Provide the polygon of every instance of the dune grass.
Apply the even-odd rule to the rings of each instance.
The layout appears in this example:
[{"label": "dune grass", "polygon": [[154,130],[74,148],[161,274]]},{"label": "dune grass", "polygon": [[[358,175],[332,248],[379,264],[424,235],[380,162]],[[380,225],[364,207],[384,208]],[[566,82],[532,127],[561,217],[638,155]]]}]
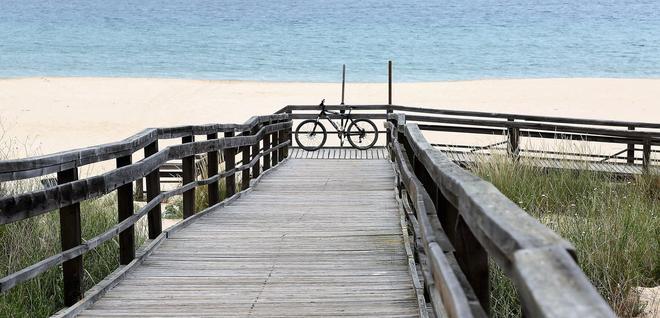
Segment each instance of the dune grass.
[{"label": "dune grass", "polygon": [[[573,244],[576,248],[580,267],[619,316],[634,317],[643,309],[632,289],[637,286],[651,287],[660,285],[660,228],[660,176],[647,175],[624,180],[606,174],[586,171],[546,170],[525,164],[525,159],[516,162],[505,156],[493,156],[476,162],[470,168],[474,173],[491,182],[504,194],[526,211]],[[511,317],[520,316],[519,305],[514,287],[494,264],[491,277],[492,299],[492,313],[497,317]]]},{"label": "dune grass", "polygon": [[[13,223],[0,226],[0,276],[5,276],[34,264],[61,251],[59,214],[57,210],[42,215]],[[0,317],[43,317],[51,315],[63,307],[62,273],[61,266],[56,266],[35,278],[19,284],[9,291],[0,295]],[[117,201],[115,192],[102,197],[82,202],[81,209],[82,240],[91,239],[117,224]],[[86,291],[104,278],[118,267],[118,241],[115,237],[83,255],[84,272],[83,287]],[[43,188],[43,184],[52,185],[54,180],[40,179],[30,179],[21,181],[0,183],[0,197],[31,191]],[[33,148],[0,134],[0,160],[33,155],[39,153]],[[137,247],[142,245],[146,238],[146,220],[142,219],[135,226]]]},{"label": "dune grass", "polygon": [[[2,252],[0,259],[0,267],[2,277],[38,262],[61,251],[60,240],[59,212],[55,211],[46,214],[0,227],[0,248]],[[63,299],[61,266],[57,266],[29,281],[22,283],[0,296],[0,317],[42,317],[51,315],[63,307]],[[99,198],[83,202],[81,208],[82,239],[90,239],[117,224],[116,195],[112,194]],[[84,270],[83,285],[84,290],[89,289],[117,268],[118,264],[118,242],[116,238],[99,246],[83,255]],[[141,221],[136,226],[136,245],[140,246],[146,238],[145,222]]]}]

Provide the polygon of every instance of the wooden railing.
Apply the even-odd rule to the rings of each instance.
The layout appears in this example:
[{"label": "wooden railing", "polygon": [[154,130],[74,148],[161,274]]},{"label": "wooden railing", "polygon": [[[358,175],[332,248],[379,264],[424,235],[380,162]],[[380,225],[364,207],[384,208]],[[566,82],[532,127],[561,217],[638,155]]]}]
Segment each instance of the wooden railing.
[{"label": "wooden railing", "polygon": [[387,126],[390,134],[389,148],[397,169],[399,194],[417,243],[415,251],[420,265],[425,288],[437,316],[446,311],[450,317],[481,317],[489,314],[489,259],[493,259],[516,286],[524,315],[530,317],[616,317],[612,311],[577,265],[572,245],[544,226],[504,196],[491,184],[473,175],[458,166],[427,142],[417,124],[406,124],[404,114],[393,114]]},{"label": "wooden railing", "polygon": [[[440,132],[497,136],[506,136],[505,144],[509,153],[516,157],[525,154],[532,156],[542,153],[546,157],[555,153],[558,158],[577,157],[584,160],[603,161],[636,165],[647,168],[654,164],[659,164],[660,160],[652,158],[654,153],[660,153],[660,123],[632,122],[608,120],[582,119],[546,116],[519,115],[515,114],[465,111],[392,105],[326,105],[327,110],[346,110],[351,106],[356,117],[378,120],[385,120],[388,113],[401,113],[406,115],[407,123],[417,123],[420,130]],[[594,153],[597,149],[589,153],[551,151],[550,149],[540,151],[523,148],[522,138],[582,141],[609,144],[613,146],[622,144],[622,149],[612,152]],[[318,105],[289,105],[279,110],[278,113],[291,113],[293,119],[303,119],[316,118],[319,110]],[[485,148],[492,146],[462,145],[435,142],[433,145],[438,147],[475,149],[480,147]]]},{"label": "wooden railing", "polygon": [[[291,120],[288,114],[275,114],[266,116],[253,117],[244,124],[221,124],[149,129],[119,142],[25,159],[0,161],[0,182],[12,181],[43,176],[56,173],[58,184],[42,189],[0,198],[0,225],[20,221],[59,209],[62,252],[0,279],[0,292],[6,292],[19,283],[34,277],[62,263],[65,305],[72,305],[82,298],[83,254],[118,235],[120,264],[125,265],[134,261],[136,253],[134,224],[146,215],[148,219],[148,237],[154,241],[146,250],[154,248],[163,238],[160,203],[164,200],[175,195],[183,195],[183,220],[195,215],[195,188],[207,184],[209,208],[220,204],[219,181],[224,177],[228,199],[237,191],[235,175],[240,172],[242,182],[240,190],[250,187],[250,179],[277,164],[287,156],[290,143]],[[117,195],[119,223],[98,236],[81,242],[80,203],[116,191]],[[182,186],[165,192],[161,192],[159,167],[174,159],[182,159]],[[79,179],[78,172],[81,166],[115,158],[117,168],[102,174]],[[146,177],[147,205],[134,212],[133,197],[133,181]],[[199,154],[206,154],[208,160],[207,169],[208,178],[198,180],[195,174],[194,157]],[[183,143],[158,149],[158,140],[180,138]],[[218,168],[218,151],[224,151],[225,170],[220,172]],[[144,149],[144,158],[138,162],[132,163],[133,154]],[[242,162],[237,167],[235,160],[237,152],[241,153]],[[207,140],[195,141],[195,136],[205,136]],[[224,138],[219,138],[218,133],[224,133]]]},{"label": "wooden railing", "polygon": [[[437,131],[507,136],[507,147],[512,155],[517,157],[521,138],[557,138],[626,145],[626,156],[621,160],[648,168],[656,162],[651,158],[660,143],[660,124],[531,116],[432,109],[392,105],[368,105],[354,106],[332,105],[329,110],[340,110],[354,107],[354,117],[382,121],[387,127],[382,133],[396,167],[400,197],[416,240],[416,252],[428,298],[436,311],[446,310],[452,317],[482,316],[489,313],[488,261],[493,259],[518,289],[524,314],[533,317],[613,316],[612,312],[577,266],[574,247],[528,215],[491,185],[457,166],[423,137],[422,131]],[[20,283],[61,264],[64,277],[64,304],[70,306],[82,297],[82,255],[114,237],[119,236],[120,264],[128,264],[137,261],[133,226],[139,220],[147,215],[149,243],[145,251],[154,250],[167,234],[161,227],[160,202],[174,195],[183,195],[184,222],[195,218],[195,191],[198,186],[208,185],[209,208],[220,204],[219,181],[224,178],[228,197],[250,186],[250,180],[287,157],[294,120],[316,118],[319,108],[313,105],[285,106],[274,115],[254,117],[244,124],[207,125],[149,129],[119,142],[25,159],[0,161],[0,183],[57,174],[57,185],[48,185],[42,189],[0,198],[0,225],[20,221],[59,209],[62,252],[0,279],[0,292],[5,292]],[[97,237],[81,242],[80,203],[109,193],[117,191],[118,223]],[[182,186],[166,192],[161,191],[159,168],[172,160],[182,160]],[[79,179],[79,167],[114,159],[117,168],[104,173]],[[133,205],[133,181],[146,177],[147,204],[135,212]],[[195,155],[207,155],[207,179],[198,179],[195,172]],[[158,140],[181,138],[181,143],[159,149]],[[224,152],[225,171],[218,170],[218,151]],[[144,158],[133,163],[134,154],[142,150]],[[636,157],[637,145],[641,145],[642,157]],[[236,173],[241,175],[241,184],[236,186]],[[198,136],[206,136],[205,141],[194,140]],[[237,154],[241,155],[240,166],[236,162]]]}]

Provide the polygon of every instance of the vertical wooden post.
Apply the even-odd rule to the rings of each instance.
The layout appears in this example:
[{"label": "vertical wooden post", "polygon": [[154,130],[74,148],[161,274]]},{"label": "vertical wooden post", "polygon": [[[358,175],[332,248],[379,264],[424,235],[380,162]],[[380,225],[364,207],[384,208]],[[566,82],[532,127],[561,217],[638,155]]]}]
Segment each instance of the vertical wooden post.
[{"label": "vertical wooden post", "polygon": [[271,154],[266,152],[271,148],[270,143],[270,134],[266,133],[263,138],[263,147],[264,151],[263,162],[263,170],[265,171],[269,169],[270,169],[271,163]]},{"label": "vertical wooden post", "polygon": [[[133,189],[133,183],[131,182],[121,186],[117,189],[118,207],[118,222],[121,222],[134,214]],[[130,226],[120,233],[119,234],[119,256],[121,265],[128,265],[135,257],[135,251],[134,226]],[[131,154],[126,156],[117,158],[116,161],[117,168],[123,167],[132,164],[132,158]]]},{"label": "vertical wooden post", "polygon": [[144,201],[144,182],[143,178],[140,178],[135,181],[135,194],[134,196],[136,201]]},{"label": "vertical wooden post", "polygon": [[[293,145],[292,141],[293,131],[293,124],[291,127],[285,130],[285,141],[289,141],[291,143],[285,147],[284,156],[284,157],[288,157],[289,155],[289,148]],[[292,110],[288,109],[286,112],[288,116],[287,122],[291,122],[292,124]]]},{"label": "vertical wooden post", "polygon": [[643,159],[642,161],[644,171],[648,171],[650,167],[651,159],[651,144],[649,139],[648,139],[644,141],[643,148]]},{"label": "vertical wooden post", "polygon": [[396,134],[398,129],[398,121],[399,120],[391,118],[393,119],[388,118],[387,120],[392,124],[392,126],[388,128],[387,133],[386,131],[387,137],[387,143],[386,147],[388,148],[389,152],[390,161],[395,162],[395,157],[394,142],[398,142],[397,138],[393,138],[393,134]]},{"label": "vertical wooden post", "polygon": [[[286,141],[286,134],[285,130],[279,130],[279,131],[275,133],[277,134],[279,143],[282,143]],[[285,148],[287,147],[283,147],[278,150],[278,162],[283,160],[285,157]]]},{"label": "vertical wooden post", "polygon": [[[182,176],[182,181],[183,185],[190,183],[195,181],[195,176],[196,172],[195,165],[195,154],[185,157],[182,160],[183,171]],[[195,214],[195,189],[194,187],[189,190],[183,193],[183,218],[185,219]],[[194,141],[194,135],[182,137],[182,143],[189,143]]]},{"label": "vertical wooden post", "polygon": [[455,239],[454,245],[456,258],[459,265],[473,289],[484,311],[489,314],[490,310],[488,254],[478,241],[474,236],[470,229],[461,216],[459,216],[456,226]]},{"label": "vertical wooden post", "polygon": [[[519,155],[519,128],[510,126],[507,127],[508,143],[508,151],[510,155],[517,159]],[[514,118],[508,118],[507,121],[512,122],[514,122]]]},{"label": "vertical wooden post", "polygon": [[[277,150],[270,153],[272,154],[271,159],[271,165],[274,166],[279,162],[279,155],[278,157],[279,150]],[[278,132],[273,132],[271,135],[272,144],[272,148],[273,148],[280,144],[279,143]]]},{"label": "vertical wooden post", "polygon": [[[627,156],[626,160],[628,164],[634,164],[635,162],[635,145],[634,143],[630,143],[628,144],[627,145]],[[629,126],[628,129],[630,131],[634,131],[635,129],[635,127],[633,126]]]},{"label": "vertical wooden post", "polygon": [[[225,171],[229,171],[235,168],[236,148],[227,148],[224,150],[225,164]],[[226,177],[226,187],[227,197],[230,197],[234,195],[236,191],[235,174],[233,173]],[[225,138],[234,137],[234,131],[229,131],[224,133]]]},{"label": "vertical wooden post", "polygon": [[[393,109],[392,109],[391,105],[388,105],[386,112],[386,120],[392,122],[396,124],[396,120],[393,120],[395,121],[389,119],[389,114],[393,113]],[[386,147],[390,146],[389,145],[392,141],[392,137],[389,129],[387,129],[386,132]]]},{"label": "vertical wooden post", "polygon": [[[81,230],[80,207],[80,203],[76,203],[60,208],[59,213],[60,224],[61,244],[62,252],[80,245],[81,241]],[[63,262],[62,268],[63,270],[63,282],[64,302],[65,306],[71,306],[81,299],[83,295],[82,283],[83,273],[83,261],[82,255]],[[75,167],[70,169],[61,171],[57,173],[57,177],[59,185],[78,180],[78,169]]]},{"label": "vertical wooden post", "polygon": [[[250,145],[240,147],[241,151],[242,160],[241,164],[243,168],[247,167],[250,162]],[[250,178],[250,169],[244,169],[241,175],[241,190],[245,190],[249,188]],[[244,131],[241,135],[246,137],[250,135],[250,131]]]},{"label": "vertical wooden post", "polygon": [[[207,174],[209,178],[214,176],[218,174],[218,151],[211,151],[207,153]],[[207,185],[209,206],[213,206],[219,202],[219,182],[215,181]],[[207,135],[207,140],[213,140],[217,139],[218,135],[217,133],[212,133]]]},{"label": "vertical wooden post", "polygon": [[[161,207],[158,203],[153,209],[148,212],[148,233],[149,239],[155,239],[162,231]],[[159,169],[157,168],[146,176],[147,197],[147,201],[150,201],[154,199],[159,195],[161,190],[160,181]],[[145,147],[144,152],[146,158],[151,156],[158,152],[158,141],[156,140]]]},{"label": "vertical wooden post", "polygon": [[388,105],[392,105],[392,78],[393,76],[392,71],[393,73],[392,64],[392,60],[388,61]]},{"label": "vertical wooden post", "polygon": [[472,233],[470,229],[460,215],[458,209],[448,200],[444,196],[440,190],[436,187],[433,193],[429,193],[432,197],[438,218],[442,226],[455,249],[454,254],[459,265],[473,289],[481,305],[487,314],[489,313],[489,279],[488,254]]},{"label": "vertical wooden post", "polygon": [[[260,140],[257,140],[252,146],[251,152],[252,156],[251,155],[251,160],[254,160],[260,153]],[[260,163],[261,162],[257,161],[252,168],[252,178],[257,178],[260,174]],[[252,131],[252,135],[256,135],[260,129],[259,125],[255,127]]]}]

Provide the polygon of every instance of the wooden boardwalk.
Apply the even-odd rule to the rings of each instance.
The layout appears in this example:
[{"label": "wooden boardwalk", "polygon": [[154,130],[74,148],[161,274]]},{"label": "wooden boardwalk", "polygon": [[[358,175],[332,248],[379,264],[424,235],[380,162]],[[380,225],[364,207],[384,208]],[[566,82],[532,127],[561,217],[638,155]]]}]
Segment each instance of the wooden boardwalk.
[{"label": "wooden boardwalk", "polygon": [[122,316],[306,317],[333,316],[350,317],[420,317],[420,308],[411,273],[411,252],[402,233],[405,226],[394,192],[394,173],[389,160],[317,160],[289,159],[265,176],[248,192],[235,201],[200,218],[168,239],[101,299],[81,313],[81,317]]},{"label": "wooden boardwalk", "polygon": [[360,150],[352,148],[325,147],[316,151],[306,151],[300,148],[291,148],[290,157],[294,159],[385,159],[390,158],[385,147],[374,147],[367,150]]}]

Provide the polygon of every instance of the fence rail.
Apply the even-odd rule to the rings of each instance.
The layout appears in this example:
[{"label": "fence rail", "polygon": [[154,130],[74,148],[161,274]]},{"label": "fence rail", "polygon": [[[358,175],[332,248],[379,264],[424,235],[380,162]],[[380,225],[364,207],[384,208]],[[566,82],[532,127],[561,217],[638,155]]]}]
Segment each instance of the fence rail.
[{"label": "fence rail", "polygon": [[[144,216],[148,216],[149,239],[156,239],[162,234],[160,203],[171,196],[183,195],[183,214],[186,219],[195,214],[195,188],[204,185],[208,186],[209,207],[219,203],[219,180],[225,178],[228,198],[236,192],[235,174],[241,173],[241,191],[250,186],[250,178],[256,178],[260,173],[262,160],[264,171],[275,165],[287,156],[290,143],[291,120],[287,114],[253,117],[244,124],[189,126],[149,129],[119,142],[25,159],[0,161],[0,180],[13,181],[57,173],[58,184],[47,188],[0,198],[0,225],[23,220],[59,209],[60,215],[62,252],[0,279],[0,292],[6,292],[19,283],[34,277],[55,266],[63,265],[65,305],[71,306],[82,297],[82,255],[114,237],[119,236],[120,265],[129,264],[135,257],[135,242],[133,225]],[[81,243],[80,202],[102,196],[117,189],[118,215],[119,223],[94,238]],[[161,193],[159,168],[174,159],[182,160],[182,187]],[[78,179],[79,166],[116,158],[118,168],[99,175]],[[133,182],[144,177],[147,181],[147,204],[136,212],[133,206]],[[207,179],[197,179],[194,159],[197,154],[207,154]],[[182,143],[158,150],[158,139],[181,138]],[[225,171],[218,172],[218,151],[224,151]],[[145,158],[132,164],[132,155],[143,148]],[[241,152],[242,163],[237,167],[235,161],[237,150]],[[206,140],[194,141],[195,135],[206,135]],[[218,132],[224,132],[225,138],[218,138]]]},{"label": "fence rail", "polygon": [[400,196],[403,201],[416,239],[420,242],[416,250],[422,269],[426,289],[431,298],[433,307],[438,315],[445,309],[451,317],[480,317],[489,312],[489,259],[493,259],[516,286],[525,315],[532,317],[615,317],[612,311],[577,265],[573,246],[526,213],[502,194],[491,184],[462,169],[427,142],[417,124],[406,124],[404,114],[392,115],[389,123],[391,159],[396,162]]},{"label": "fence rail", "polygon": [[[356,117],[383,120],[388,114],[393,112],[405,114],[408,123],[417,123],[420,130],[428,131],[498,136],[506,137],[507,151],[516,157],[522,152],[535,153],[535,149],[522,149],[522,138],[582,141],[624,145],[625,148],[616,150],[613,156],[611,151],[598,154],[612,162],[621,162],[646,168],[659,161],[651,157],[660,150],[660,124],[656,123],[619,121],[524,115],[470,111],[464,111],[394,105],[326,105],[327,110],[345,110],[352,108]],[[303,119],[316,118],[319,107],[314,105],[289,105],[276,112],[292,114],[292,119]],[[586,154],[575,155],[584,159],[594,159]],[[444,145],[459,148],[464,145],[455,145],[444,143]],[[567,154],[557,154],[560,159]],[[553,151],[544,151],[545,156]],[[473,148],[481,147],[474,144]]]}]

